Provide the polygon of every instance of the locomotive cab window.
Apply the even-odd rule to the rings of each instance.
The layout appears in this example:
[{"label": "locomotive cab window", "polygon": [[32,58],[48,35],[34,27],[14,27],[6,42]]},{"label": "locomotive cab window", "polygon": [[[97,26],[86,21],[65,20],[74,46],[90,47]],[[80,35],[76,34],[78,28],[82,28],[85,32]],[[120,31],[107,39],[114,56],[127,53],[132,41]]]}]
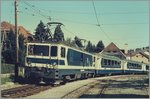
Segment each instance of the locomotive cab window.
[{"label": "locomotive cab window", "polygon": [[49,54],[49,46],[37,45],[29,45],[28,50],[28,54],[31,55],[44,56],[48,56]]},{"label": "locomotive cab window", "polygon": [[51,46],[51,56],[57,56],[57,48],[58,50],[57,46]]},{"label": "locomotive cab window", "polygon": [[66,51],[67,50],[63,47],[61,47],[61,57],[65,57]]}]

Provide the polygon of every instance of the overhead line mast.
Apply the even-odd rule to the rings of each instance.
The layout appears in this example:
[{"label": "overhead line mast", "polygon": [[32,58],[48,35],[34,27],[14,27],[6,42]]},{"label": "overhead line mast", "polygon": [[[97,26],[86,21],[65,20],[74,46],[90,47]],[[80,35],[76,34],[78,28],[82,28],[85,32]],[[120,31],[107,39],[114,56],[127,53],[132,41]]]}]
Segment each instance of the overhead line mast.
[{"label": "overhead line mast", "polygon": [[16,53],[15,51],[16,56],[15,69],[15,80],[17,78],[18,74],[18,52],[19,48],[18,39],[18,28],[17,24],[18,20],[17,21],[18,15],[17,16],[18,8],[18,0],[15,0],[14,4],[15,8],[15,42],[16,44],[15,49]]}]

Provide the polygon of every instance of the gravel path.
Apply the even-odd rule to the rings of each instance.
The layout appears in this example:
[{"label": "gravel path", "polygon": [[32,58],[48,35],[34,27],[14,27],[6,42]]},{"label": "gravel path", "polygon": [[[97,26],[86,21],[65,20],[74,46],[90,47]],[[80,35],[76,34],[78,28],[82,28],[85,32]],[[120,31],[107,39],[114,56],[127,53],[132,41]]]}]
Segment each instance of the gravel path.
[{"label": "gravel path", "polygon": [[62,97],[73,90],[77,89],[78,88],[87,84],[96,81],[94,79],[90,79],[90,81],[88,78],[87,80],[77,81],[72,82],[68,83],[65,85],[60,86],[56,87],[53,88],[46,91],[42,92],[38,94],[27,97],[25,98],[58,98]]}]

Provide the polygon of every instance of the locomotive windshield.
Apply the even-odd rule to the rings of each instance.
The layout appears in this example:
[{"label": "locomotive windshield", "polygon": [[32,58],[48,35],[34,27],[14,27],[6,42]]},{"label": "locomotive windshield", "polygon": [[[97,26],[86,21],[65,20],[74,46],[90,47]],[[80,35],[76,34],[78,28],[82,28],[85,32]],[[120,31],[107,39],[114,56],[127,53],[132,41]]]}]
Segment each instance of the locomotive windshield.
[{"label": "locomotive windshield", "polygon": [[49,46],[39,45],[29,45],[28,48],[28,55],[32,55],[45,56],[49,56]]},{"label": "locomotive windshield", "polygon": [[51,46],[51,56],[57,56],[57,46]]}]

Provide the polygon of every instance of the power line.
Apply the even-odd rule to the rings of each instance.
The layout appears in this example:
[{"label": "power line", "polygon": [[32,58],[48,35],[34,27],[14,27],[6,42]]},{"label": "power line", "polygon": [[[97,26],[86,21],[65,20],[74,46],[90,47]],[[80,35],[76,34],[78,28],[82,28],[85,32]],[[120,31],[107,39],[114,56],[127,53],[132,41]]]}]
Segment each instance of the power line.
[{"label": "power line", "polygon": [[33,7],[31,4],[25,1],[22,1],[33,10],[35,10],[33,11],[45,18],[49,20],[49,17],[44,15],[39,12],[41,11],[34,8]]},{"label": "power line", "polygon": [[110,38],[107,34],[102,28],[100,25],[100,23],[98,19],[96,9],[94,3],[94,1],[92,0],[92,2],[95,14],[96,19],[98,24],[97,25],[100,29],[110,41],[111,43],[111,39]]},{"label": "power line", "polygon": [[[85,12],[71,11],[62,11],[58,10],[60,11],[56,10],[48,10],[41,8],[38,7],[34,5],[33,6],[45,12],[54,13],[59,13],[72,14],[84,14],[91,15],[94,13],[90,12]],[[150,14],[146,11],[132,11],[128,12],[107,12],[103,13],[105,12],[101,13],[97,13],[97,15],[107,15],[120,14],[145,14],[143,13],[148,14]]]},{"label": "power line", "polygon": [[94,9],[95,15],[98,25],[99,27],[100,25],[97,14],[96,9],[94,3],[94,1],[92,0],[93,7]]},{"label": "power line", "polygon": [[[59,18],[60,19],[50,17],[50,16],[43,14],[40,13],[43,11],[39,10],[42,8],[40,8],[34,5],[32,5],[27,2],[25,3],[25,0],[24,3],[28,6],[34,10],[34,13],[36,10],[36,14],[37,14],[49,20],[53,19],[57,20],[71,22],[71,23],[75,23],[79,24],[77,23],[83,24],[92,25],[96,26],[95,25],[97,26],[100,25],[100,23],[97,23],[99,24],[97,25],[93,23],[82,22],[71,20]],[[110,23],[108,24],[101,24],[102,25],[123,25],[128,24],[126,25],[137,24],[147,24],[145,23]],[[98,22],[100,21],[98,19],[97,12],[95,12],[95,13],[97,21]],[[94,2],[93,1],[93,6],[95,11],[96,11],[95,5],[94,6]],[[47,12],[51,12],[48,10],[42,9]],[[33,16],[35,16],[35,14],[28,13],[31,14]],[[28,9],[26,8],[25,8],[26,10]],[[127,13],[132,13],[130,12],[129,12]],[[137,12],[136,12],[134,13],[139,13]],[[23,13],[22,11],[21,13]]]},{"label": "power line", "polygon": [[76,36],[75,33],[72,32],[64,27],[63,26],[64,31],[65,29],[66,31],[74,36]]}]

